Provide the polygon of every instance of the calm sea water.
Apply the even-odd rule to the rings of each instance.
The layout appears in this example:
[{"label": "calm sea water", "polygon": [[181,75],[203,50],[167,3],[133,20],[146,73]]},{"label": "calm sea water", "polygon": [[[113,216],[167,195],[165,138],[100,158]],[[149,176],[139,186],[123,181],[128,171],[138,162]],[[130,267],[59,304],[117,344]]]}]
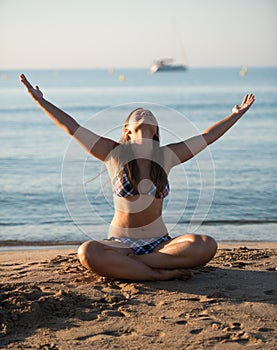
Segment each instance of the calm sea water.
[{"label": "calm sea water", "polygon": [[[191,69],[186,72],[149,75],[147,70],[116,70],[112,73],[105,70],[35,71],[24,71],[30,80],[41,87],[46,98],[56,104],[83,124],[102,135],[119,140],[123,121],[131,110],[139,106],[151,108],[160,123],[162,144],[181,140],[194,135],[230,113],[233,105],[240,102],[246,92],[255,93],[256,101],[251,110],[222,138],[192,160],[174,169],[170,175],[171,193],[164,203],[165,220],[172,236],[187,232],[208,233],[220,241],[256,240],[277,241],[276,153],[277,149],[276,123],[277,113],[277,68],[250,68],[245,76],[241,77],[237,68],[224,69]],[[45,116],[20,85],[17,71],[1,72],[0,91],[1,150],[0,195],[0,240],[35,241],[82,241],[92,238],[98,239],[106,237],[113,210],[111,189],[105,172],[94,181],[84,184],[103,170],[101,163],[90,157],[64,133],[60,130]]]}]

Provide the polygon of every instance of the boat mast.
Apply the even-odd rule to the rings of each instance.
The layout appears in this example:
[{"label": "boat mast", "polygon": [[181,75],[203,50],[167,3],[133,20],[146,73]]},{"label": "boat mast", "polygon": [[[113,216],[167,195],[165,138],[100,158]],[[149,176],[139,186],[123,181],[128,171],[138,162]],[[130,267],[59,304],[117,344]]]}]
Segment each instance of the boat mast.
[{"label": "boat mast", "polygon": [[172,36],[171,41],[171,46],[172,58],[175,62],[177,58],[177,49],[176,34],[177,36],[176,29],[176,21],[175,17],[172,17],[171,20],[171,32]]}]

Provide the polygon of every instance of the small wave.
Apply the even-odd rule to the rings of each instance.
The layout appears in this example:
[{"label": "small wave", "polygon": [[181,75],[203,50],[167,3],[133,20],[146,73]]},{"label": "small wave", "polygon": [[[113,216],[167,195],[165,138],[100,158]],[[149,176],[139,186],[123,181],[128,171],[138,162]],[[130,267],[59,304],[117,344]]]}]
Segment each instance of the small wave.
[{"label": "small wave", "polygon": [[52,220],[40,222],[37,224],[42,225],[61,224],[72,224],[73,222],[72,220],[68,219],[69,220],[65,219],[67,220],[60,220],[62,221],[56,220]]},{"label": "small wave", "polygon": [[39,222],[35,222],[29,223],[31,222],[19,222],[13,223],[15,222],[10,223],[6,222],[0,222],[0,228],[1,226],[6,227],[11,227],[24,226],[28,226],[26,225],[32,226],[37,225],[35,226],[46,225],[60,225],[73,224],[73,221],[68,219],[69,220],[55,220]]},{"label": "small wave", "polygon": [[[109,105],[86,105],[66,106],[66,105],[62,107],[67,111],[99,111],[104,110],[110,107]],[[0,114],[3,113],[7,114],[8,113],[16,113],[37,112],[37,108],[35,107],[20,107],[12,108],[14,107],[9,107],[7,108],[0,108]]]},{"label": "small wave", "polygon": [[26,225],[28,224],[24,222],[16,223],[10,223],[0,222],[0,226],[12,226],[10,227],[15,226],[21,226]]},{"label": "small wave", "polygon": [[54,241],[56,240],[38,241],[34,240],[34,241],[14,240],[0,240],[0,247],[27,247],[42,247],[47,246],[45,247],[54,246],[56,247],[61,246],[78,246],[83,242],[79,241],[58,241],[60,240]]},{"label": "small wave", "polygon": [[[250,225],[269,224],[273,224],[277,223],[277,220],[208,220],[204,221],[198,220],[182,220],[177,223],[182,224],[200,224],[203,226],[226,225]],[[52,220],[39,222],[35,223],[36,226],[45,225],[61,225],[74,224],[74,223],[71,219],[68,219],[64,220]],[[24,222],[12,223],[4,222],[0,222],[0,226],[8,226],[12,227],[15,226],[20,226],[33,225],[35,224],[34,223]],[[95,223],[83,221],[85,222],[80,223],[85,226],[93,226],[94,224]]]},{"label": "small wave", "polygon": [[266,224],[277,223],[277,220],[208,220],[201,222],[203,221],[195,220],[192,221],[186,220],[182,221],[179,221],[179,223],[196,224],[200,224],[204,226],[223,225],[253,225]]},{"label": "small wave", "polygon": [[30,112],[37,112],[37,108],[35,107],[21,107],[17,106],[16,108],[12,107],[2,108],[4,107],[0,108],[0,113],[13,113]]}]

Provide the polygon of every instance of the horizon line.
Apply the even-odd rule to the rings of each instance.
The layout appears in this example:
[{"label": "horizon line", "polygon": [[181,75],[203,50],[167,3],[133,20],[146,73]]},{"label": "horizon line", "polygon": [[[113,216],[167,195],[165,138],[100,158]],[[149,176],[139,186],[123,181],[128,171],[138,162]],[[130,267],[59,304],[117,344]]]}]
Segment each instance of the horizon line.
[{"label": "horizon line", "polygon": [[[47,70],[57,71],[68,70],[123,70],[150,70],[150,67],[140,66],[142,67],[114,67],[110,66],[108,67],[54,67],[40,67],[34,68],[22,67],[12,68],[4,67],[0,67],[0,71],[15,71],[26,70],[30,71]],[[190,69],[219,69],[232,68],[239,69],[243,67],[252,68],[277,68],[277,65],[231,65],[227,66],[194,66],[188,67],[188,71]]]}]

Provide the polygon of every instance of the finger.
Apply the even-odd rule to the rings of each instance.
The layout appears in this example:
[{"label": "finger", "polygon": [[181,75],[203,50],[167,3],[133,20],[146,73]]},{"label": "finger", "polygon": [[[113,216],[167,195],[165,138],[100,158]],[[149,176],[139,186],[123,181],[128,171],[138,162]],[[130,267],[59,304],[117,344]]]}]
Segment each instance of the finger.
[{"label": "finger", "polygon": [[252,95],[248,102],[249,106],[250,106],[254,103],[255,99],[254,95]]},{"label": "finger", "polygon": [[23,74],[21,74],[20,77],[21,82],[25,83],[26,82],[28,81],[25,75]]},{"label": "finger", "polygon": [[33,87],[31,84],[23,74],[22,73],[21,80],[21,81],[25,86],[28,90],[32,89]]},{"label": "finger", "polygon": [[247,110],[251,107],[255,100],[254,95],[250,94],[252,95],[249,95],[248,99],[243,107],[245,111],[246,110]]},{"label": "finger", "polygon": [[248,98],[247,103],[251,103],[254,102],[255,98],[253,94],[250,94]]},{"label": "finger", "polygon": [[244,97],[243,102],[242,100],[242,105],[245,104],[248,98],[248,94],[247,93]]}]

